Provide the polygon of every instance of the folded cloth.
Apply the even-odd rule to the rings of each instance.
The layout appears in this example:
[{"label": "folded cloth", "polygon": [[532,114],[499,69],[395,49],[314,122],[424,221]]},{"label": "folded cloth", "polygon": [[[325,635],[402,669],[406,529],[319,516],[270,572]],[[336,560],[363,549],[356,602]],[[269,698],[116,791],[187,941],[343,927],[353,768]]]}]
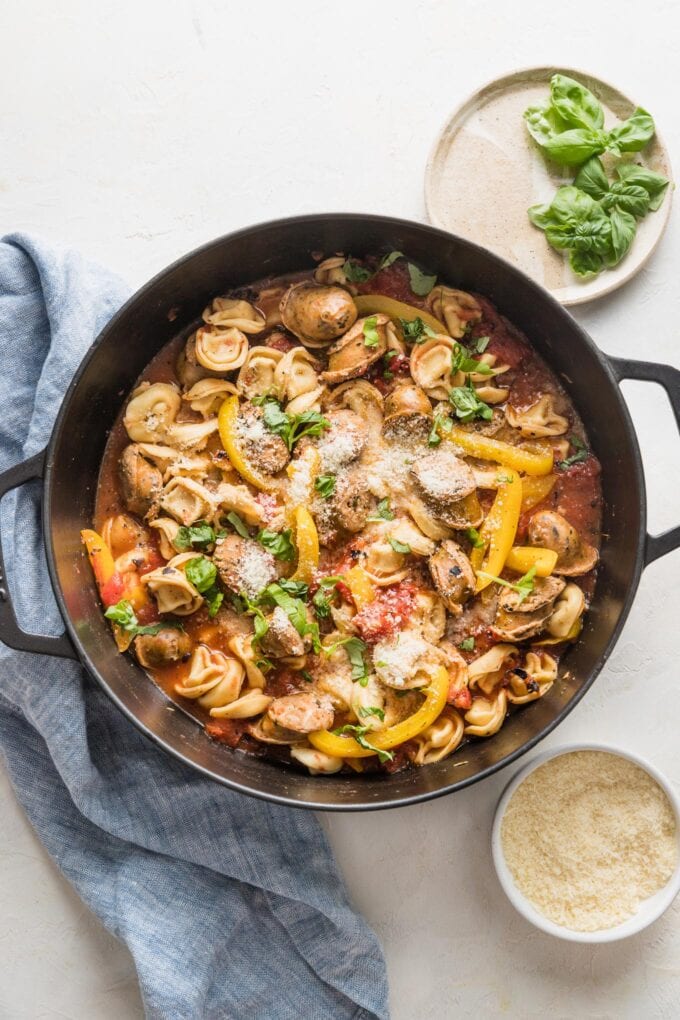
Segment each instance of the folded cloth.
[{"label": "folded cloth", "polygon": [[[238,1020],[388,1018],[385,964],[375,935],[352,909],[328,845],[314,815],[244,797],[203,778],[164,753],[135,730],[77,663],[17,652],[0,645],[0,744],[14,788],[35,830],[62,871],[107,928],[126,943],[134,957],[147,1016],[177,1020]],[[0,464],[2,470],[38,452],[46,444],[65,389],[89,344],[128,294],[121,281],[75,255],[19,234],[0,241]],[[51,591],[42,544],[39,486],[34,482],[3,500],[1,520],[7,570],[20,621],[28,631],[57,634],[64,629]]]}]

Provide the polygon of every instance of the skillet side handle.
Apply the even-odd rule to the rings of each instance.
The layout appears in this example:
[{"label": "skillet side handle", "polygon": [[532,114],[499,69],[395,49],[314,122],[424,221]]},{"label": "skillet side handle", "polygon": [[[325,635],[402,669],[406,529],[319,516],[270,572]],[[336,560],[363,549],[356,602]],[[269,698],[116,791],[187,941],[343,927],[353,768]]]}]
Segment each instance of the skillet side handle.
[{"label": "skillet side handle", "polygon": [[[666,392],[672,407],[678,429],[680,432],[680,371],[672,366],[651,362],[609,357],[609,362],[618,382],[628,379],[653,382],[662,386]],[[647,534],[644,552],[644,566],[680,547],[680,525],[657,535]]]},{"label": "skillet side handle", "polygon": [[[0,538],[0,641],[11,648],[32,653],[49,655],[73,659],[78,658],[70,639],[66,633],[58,637],[35,635],[23,631],[19,625],[14,609],[6,576],[1,540]],[[10,468],[0,475],[0,500],[8,492],[33,479],[43,479],[46,450],[27,460]]]}]

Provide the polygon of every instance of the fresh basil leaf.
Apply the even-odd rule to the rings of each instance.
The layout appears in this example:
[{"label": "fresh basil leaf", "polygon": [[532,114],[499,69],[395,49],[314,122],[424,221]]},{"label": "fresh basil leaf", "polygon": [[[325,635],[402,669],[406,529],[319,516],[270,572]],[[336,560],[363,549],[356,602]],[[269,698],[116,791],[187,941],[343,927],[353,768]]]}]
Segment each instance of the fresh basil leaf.
[{"label": "fresh basil leaf", "polygon": [[574,464],[579,463],[588,459],[589,453],[588,449],[581,439],[577,436],[569,436],[569,442],[576,452],[565,459],[557,462],[556,465],[559,469],[563,470]]},{"label": "fresh basil leaf", "polygon": [[551,79],[550,85],[552,106],[567,125],[577,128],[598,129],[602,128],[604,123],[604,112],[600,103],[590,90],[572,78],[559,74],[554,74]]},{"label": "fresh basil leaf", "polygon": [[663,202],[665,191],[669,184],[669,180],[660,174],[633,163],[619,163],[616,168],[616,173],[620,180],[632,185],[644,187],[650,197],[649,210],[656,211]]},{"label": "fresh basil leaf", "polygon": [[215,532],[211,525],[204,521],[198,521],[194,525],[180,527],[171,544],[179,551],[186,551],[194,546],[203,547],[214,543],[216,537]]},{"label": "fresh basil leaf", "polygon": [[285,413],[277,402],[273,400],[269,400],[264,404],[263,411],[263,419],[267,428],[274,433],[282,435],[289,428],[290,424],[289,416]]},{"label": "fresh basil leaf", "polygon": [[406,555],[411,553],[411,548],[409,544],[400,541],[388,535],[388,541],[393,550],[397,553]]},{"label": "fresh basil leaf", "polygon": [[413,293],[419,296],[426,296],[433,288],[437,279],[436,275],[428,275],[413,264],[409,262],[408,267],[410,282],[410,286]]},{"label": "fresh basil leaf", "polygon": [[612,184],[609,192],[602,200],[602,207],[608,211],[616,207],[639,218],[645,215],[649,207],[650,197],[646,189],[641,186],[622,181],[617,181]]},{"label": "fresh basil leaf", "polygon": [[573,182],[574,186],[597,200],[601,200],[608,193],[610,185],[601,160],[598,156],[593,156],[581,167]]},{"label": "fresh basil leaf", "polygon": [[442,411],[436,411],[434,417],[432,427],[428,436],[428,445],[431,447],[439,446],[442,440],[442,435],[450,432],[453,426],[450,416]]},{"label": "fresh basil leaf", "polygon": [[208,614],[209,618],[214,618],[222,604],[224,599],[224,593],[219,590],[216,585],[213,586],[204,593],[204,597],[208,606]]},{"label": "fresh basil leaf", "polygon": [[542,226],[549,242],[557,249],[574,249],[584,252],[596,252],[602,255],[606,254],[610,248],[611,226],[609,219],[599,203],[589,195],[572,186],[565,186],[558,189],[547,212],[542,211],[540,218],[533,215],[535,208],[529,210],[529,216],[536,225]]},{"label": "fresh basil leaf", "polygon": [[226,520],[231,524],[234,529],[242,538],[250,538],[250,532],[242,518],[234,511],[230,511],[226,516]]},{"label": "fresh basil leaf", "polygon": [[316,492],[317,492],[325,499],[329,498],[335,492],[336,486],[336,476],[332,474],[320,475],[315,479],[314,486]]},{"label": "fresh basil leaf", "polygon": [[470,347],[476,354],[483,354],[490,343],[491,337],[489,336],[482,336],[471,339]]},{"label": "fresh basil leaf", "polygon": [[477,571],[477,576],[495,582],[503,586],[511,589],[519,593],[520,597],[517,605],[521,605],[534,588],[534,580],[536,573],[536,566],[534,566],[515,583],[483,571]]},{"label": "fresh basil leaf", "polygon": [[304,680],[308,683],[314,683],[314,678],[311,673],[306,670],[301,670],[300,673]]},{"label": "fresh basil leaf", "polygon": [[358,283],[367,282],[374,274],[369,270],[350,258],[348,258],[343,265],[342,268],[346,278],[349,282]]},{"label": "fresh basil leaf", "polygon": [[629,152],[640,151],[651,139],[656,131],[654,121],[650,114],[642,108],[638,107],[634,112],[632,116],[610,130],[608,134],[607,148],[618,156],[623,152]]},{"label": "fresh basil leaf", "polygon": [[373,513],[367,517],[367,521],[374,522],[384,520],[390,521],[394,519],[394,514],[390,507],[390,502],[387,497],[379,502],[377,507]]},{"label": "fresh basil leaf", "polygon": [[611,250],[606,260],[608,266],[612,267],[619,263],[627,253],[635,237],[637,227],[635,217],[630,213],[619,207],[615,207],[610,212],[611,231]]},{"label": "fresh basil leaf", "polygon": [[264,407],[263,418],[265,426],[271,431],[281,436],[290,451],[292,451],[296,443],[306,435],[319,436],[325,429],[330,428],[330,422],[319,413],[312,410],[306,411],[291,417],[281,409],[277,402],[269,401]]},{"label": "fresh basil leaf", "polygon": [[608,142],[608,136],[604,131],[585,128],[574,128],[551,136],[543,142],[542,146],[550,158],[563,165],[575,166],[581,164],[594,155],[604,152]]},{"label": "fresh basil leaf", "polygon": [[256,537],[257,541],[276,558],[284,562],[289,562],[294,559],[296,551],[291,539],[292,533],[290,529],[278,532],[266,528],[260,530]]},{"label": "fresh basil leaf", "polygon": [[385,716],[384,710],[377,706],[359,706],[357,709],[357,714],[359,718],[377,717],[380,721],[384,722]]},{"label": "fresh basil leaf", "polygon": [[359,682],[360,686],[366,686],[368,682],[368,672],[364,657],[367,646],[361,639],[355,637],[354,636],[337,643],[343,645],[351,665],[351,677],[353,682]]},{"label": "fresh basil leaf", "polygon": [[368,750],[376,754],[380,762],[392,761],[394,757],[393,752],[381,750],[373,745],[366,739],[365,734],[370,732],[369,727],[359,725],[345,724],[345,725],[332,731],[333,734],[339,736],[347,734],[352,735],[363,749]]},{"label": "fresh basil leaf", "polygon": [[284,591],[298,598],[306,599],[308,594],[308,586],[306,582],[284,578],[280,578],[277,583]]},{"label": "fresh basil leaf", "polygon": [[313,651],[317,652],[320,648],[320,641],[318,624],[308,621],[306,605],[301,599],[292,596],[277,583],[271,583],[261,595],[259,601],[271,601],[282,608],[301,637],[311,635]]},{"label": "fresh basil leaf", "polygon": [[129,633],[136,635],[157,635],[161,630],[171,627],[176,629],[183,630],[183,626],[178,622],[165,620],[154,624],[146,625],[139,625],[137,618],[132,605],[128,600],[120,600],[118,603],[107,608],[104,613],[105,617],[122,629]]},{"label": "fresh basil leaf", "polygon": [[377,328],[377,316],[371,316],[366,318],[363,324],[362,330],[364,337],[364,346],[371,348],[378,346],[380,338]]},{"label": "fresh basil leaf", "polygon": [[457,418],[464,422],[468,422],[478,418],[490,421],[493,415],[492,408],[479,398],[474,387],[470,384],[462,387],[455,387],[450,391],[449,400],[455,409]]},{"label": "fresh basil leaf", "polygon": [[412,320],[399,319],[404,339],[407,343],[420,344],[425,342],[426,338],[430,338],[436,336],[436,332],[419,317]]},{"label": "fresh basil leaf", "polygon": [[185,575],[189,581],[199,593],[205,593],[215,585],[217,574],[217,569],[214,563],[204,556],[200,556],[188,561],[184,569]]},{"label": "fresh basil leaf", "polygon": [[466,528],[466,535],[473,548],[483,548],[485,544],[480,535],[477,529],[473,527]]},{"label": "fresh basil leaf", "polygon": [[569,254],[569,263],[571,268],[576,275],[583,277],[599,273],[604,266],[604,261],[603,256],[596,252],[572,249]]},{"label": "fresh basil leaf", "polygon": [[478,373],[484,375],[492,375],[492,369],[485,363],[471,357],[470,351],[467,347],[457,341],[453,346],[451,358],[452,366],[451,370],[453,375],[460,370],[466,374]]},{"label": "fresh basil leaf", "polygon": [[458,647],[462,650],[467,651],[473,651],[475,648],[475,639],[473,635],[464,639],[460,642]]},{"label": "fresh basil leaf", "polygon": [[261,657],[263,658],[258,658],[255,662],[256,667],[263,673],[267,673],[274,669],[274,663],[269,659],[265,657]]},{"label": "fresh basil leaf", "polygon": [[405,257],[401,251],[392,251],[384,256],[379,263],[379,270],[387,268],[399,259]]},{"label": "fresh basil leaf", "polygon": [[550,102],[544,104],[534,105],[526,109],[523,114],[528,132],[542,148],[550,138],[566,130],[568,126],[567,122],[562,119]]}]

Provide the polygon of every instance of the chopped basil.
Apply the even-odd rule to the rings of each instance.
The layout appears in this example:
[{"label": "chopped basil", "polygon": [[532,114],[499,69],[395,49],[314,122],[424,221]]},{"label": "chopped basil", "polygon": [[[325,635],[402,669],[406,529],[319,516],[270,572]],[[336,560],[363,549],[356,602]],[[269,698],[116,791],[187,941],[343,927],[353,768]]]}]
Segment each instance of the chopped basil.
[{"label": "chopped basil", "polygon": [[475,639],[473,635],[464,639],[460,642],[458,647],[462,650],[467,651],[473,651],[475,648]]},{"label": "chopped basil", "polygon": [[392,251],[384,256],[379,263],[379,270],[387,268],[393,264],[397,259],[405,257],[403,253],[399,251]]},{"label": "chopped basil", "polygon": [[536,573],[536,566],[533,567],[515,583],[488,573],[483,571],[478,571],[478,576],[509,588],[519,593],[520,597],[518,601],[518,605],[522,604],[534,588],[534,580]]},{"label": "chopped basil", "polygon": [[513,482],[513,478],[507,474],[499,473],[495,480],[497,484],[510,484]]},{"label": "chopped basil", "polygon": [[466,374],[475,373],[486,375],[492,375],[492,369],[485,363],[472,358],[469,348],[458,342],[453,345],[451,360],[452,364],[452,374],[460,371]]},{"label": "chopped basil", "polygon": [[473,527],[466,528],[466,535],[473,548],[483,548],[485,544],[477,530]]},{"label": "chopped basil", "polygon": [[126,632],[136,635],[156,635],[161,630],[168,627],[183,630],[182,624],[174,621],[164,621],[149,625],[139,625],[133,606],[129,601],[124,599],[107,608],[104,615],[108,619]]},{"label": "chopped basil", "polygon": [[189,561],[185,567],[185,575],[198,592],[205,593],[215,584],[217,576],[217,569],[213,562],[204,556],[199,556]]},{"label": "chopped basil", "polygon": [[390,508],[390,503],[388,497],[379,502],[377,507],[373,514],[367,517],[367,521],[372,522],[385,520],[389,521],[393,520],[395,515]]},{"label": "chopped basil", "polygon": [[388,541],[394,551],[400,554],[411,554],[411,548],[409,544],[400,541],[388,535]]},{"label": "chopped basil", "polygon": [[189,549],[193,546],[204,547],[214,543],[216,536],[213,527],[205,521],[199,521],[188,527],[184,526],[180,527],[175,537],[172,541],[172,545],[179,551],[185,551]]},{"label": "chopped basil", "polygon": [[441,411],[437,411],[434,416],[433,424],[430,432],[428,436],[428,445],[432,447],[439,446],[442,439],[441,433],[447,433],[451,431],[453,424],[449,415]]},{"label": "chopped basil", "polygon": [[320,475],[315,479],[314,486],[315,490],[324,498],[329,498],[335,492],[336,484],[336,476],[332,474]]},{"label": "chopped basil", "polygon": [[384,722],[385,716],[384,710],[376,706],[360,706],[357,710],[357,714],[359,718],[366,718],[374,716],[380,719],[380,721]]},{"label": "chopped basil", "polygon": [[478,337],[471,340],[470,345],[471,349],[476,353],[480,354],[484,353],[491,339],[490,336],[481,336],[483,337]]},{"label": "chopped basil", "polygon": [[354,283],[362,283],[368,281],[374,274],[369,270],[350,258],[348,257],[342,267],[344,273],[347,280]]},{"label": "chopped basil", "polygon": [[569,438],[569,442],[574,448],[576,452],[565,459],[557,462],[556,466],[561,470],[563,470],[577,463],[587,460],[589,453],[588,449],[579,437],[574,435]]},{"label": "chopped basil", "polygon": [[429,275],[425,273],[409,261],[408,268],[411,289],[413,293],[419,296],[425,296],[431,292],[436,282],[436,275]]},{"label": "chopped basil", "polygon": [[377,316],[373,315],[365,319],[362,329],[364,337],[364,346],[371,348],[378,346],[380,338],[377,329]]},{"label": "chopped basil", "polygon": [[318,624],[310,622],[307,617],[307,610],[304,602],[300,598],[292,597],[279,583],[272,583],[266,587],[259,597],[258,602],[270,601],[284,610],[290,621],[301,637],[310,636],[312,640],[313,651],[318,652],[321,646],[320,641]]},{"label": "chopped basil", "polygon": [[379,761],[382,763],[393,760],[394,756],[392,752],[379,749],[366,740],[365,734],[371,731],[368,726],[354,725],[347,724],[330,732],[338,736],[348,734],[354,736],[358,744],[364,749],[377,754]]},{"label": "chopped basil", "polygon": [[334,590],[336,585],[342,578],[338,576],[325,577],[319,582],[319,586],[312,598],[312,604],[318,617],[324,619],[330,616],[331,604]]},{"label": "chopped basil", "polygon": [[399,319],[404,340],[408,343],[421,344],[425,342],[426,338],[436,336],[436,332],[419,317],[414,318],[416,319],[410,320],[402,318]]},{"label": "chopped basil", "polygon": [[469,422],[477,418],[491,420],[493,413],[492,408],[479,398],[469,379],[467,385],[453,388],[449,394],[449,399],[456,411],[456,415],[462,422]]},{"label": "chopped basil", "polygon": [[305,670],[301,670],[300,673],[304,680],[308,683],[314,683],[314,678],[311,673]]},{"label": "chopped basil", "polygon": [[256,667],[262,672],[265,673],[269,672],[274,668],[274,664],[267,657],[263,657],[256,660],[255,663]]},{"label": "chopped basil", "polygon": [[347,637],[339,640],[328,646],[323,646],[323,650],[326,655],[330,655],[339,647],[344,647],[351,665],[351,675],[352,681],[357,682],[364,687],[368,685],[368,673],[363,654],[366,650],[367,646],[362,640],[356,637]]},{"label": "chopped basil", "polygon": [[380,668],[384,668],[388,666],[388,665],[385,661],[379,660],[374,660],[374,666]]},{"label": "chopped basil", "polygon": [[291,537],[292,533],[290,529],[278,532],[266,528],[259,531],[256,537],[258,542],[276,558],[284,562],[288,562],[292,561],[295,555],[295,548],[292,542]]},{"label": "chopped basil", "polygon": [[306,599],[308,594],[308,586],[306,582],[291,580],[293,579],[280,578],[278,584],[285,592],[299,598]]},{"label": "chopped basil", "polygon": [[264,407],[263,418],[266,428],[282,437],[290,452],[296,443],[306,435],[319,436],[326,429],[330,428],[330,422],[318,412],[310,410],[291,416],[284,412],[276,400],[268,400]]},{"label": "chopped basil", "polygon": [[232,511],[227,514],[225,519],[229,522],[237,533],[244,538],[250,538],[250,533],[245,523],[239,515],[234,511]]}]

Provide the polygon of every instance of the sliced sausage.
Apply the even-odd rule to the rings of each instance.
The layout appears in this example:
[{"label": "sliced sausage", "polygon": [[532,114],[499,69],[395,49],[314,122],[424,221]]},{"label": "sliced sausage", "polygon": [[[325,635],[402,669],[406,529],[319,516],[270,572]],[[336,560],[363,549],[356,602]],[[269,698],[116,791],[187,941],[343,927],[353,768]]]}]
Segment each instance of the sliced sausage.
[{"label": "sliced sausage", "polygon": [[457,614],[461,612],[462,606],[474,592],[476,583],[475,573],[467,556],[454,540],[444,540],[430,558],[428,564],[434,585],[450,612]]},{"label": "sliced sausage", "polygon": [[128,510],[140,517],[144,517],[151,509],[159,497],[163,486],[163,479],[160,470],[145,459],[140,450],[138,444],[130,444],[124,449],[119,461],[119,473],[124,501]]},{"label": "sliced sausage", "polygon": [[148,668],[157,668],[183,659],[189,655],[192,649],[193,642],[188,634],[174,627],[169,627],[159,630],[155,635],[138,635],[134,642],[134,651],[141,666]]},{"label": "sliced sausage", "polygon": [[267,713],[271,720],[281,727],[301,733],[307,733],[331,727],[334,719],[334,712],[331,700],[327,695],[308,692],[303,692],[275,699],[268,708]]}]

